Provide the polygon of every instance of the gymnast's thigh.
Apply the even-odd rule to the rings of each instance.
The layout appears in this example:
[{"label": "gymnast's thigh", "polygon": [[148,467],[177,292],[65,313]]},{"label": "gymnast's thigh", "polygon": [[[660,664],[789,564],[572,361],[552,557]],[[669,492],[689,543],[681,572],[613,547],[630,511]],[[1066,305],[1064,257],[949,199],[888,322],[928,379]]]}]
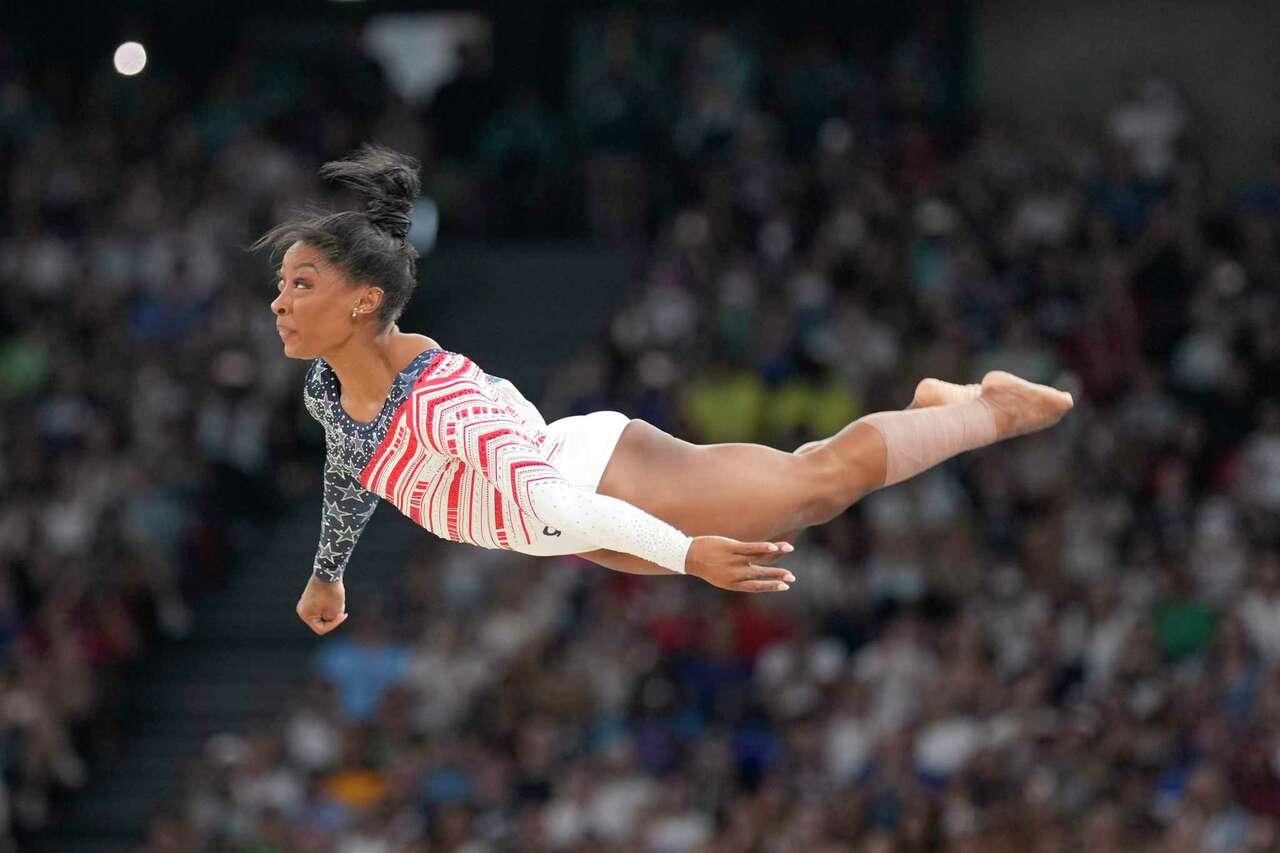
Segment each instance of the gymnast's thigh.
[{"label": "gymnast's thigh", "polygon": [[672,436],[642,420],[632,419],[624,429],[596,491],[626,501],[694,536],[719,535],[742,540],[772,539],[808,525],[822,509],[816,506],[823,474],[820,457],[793,454],[756,444],[696,445]]}]

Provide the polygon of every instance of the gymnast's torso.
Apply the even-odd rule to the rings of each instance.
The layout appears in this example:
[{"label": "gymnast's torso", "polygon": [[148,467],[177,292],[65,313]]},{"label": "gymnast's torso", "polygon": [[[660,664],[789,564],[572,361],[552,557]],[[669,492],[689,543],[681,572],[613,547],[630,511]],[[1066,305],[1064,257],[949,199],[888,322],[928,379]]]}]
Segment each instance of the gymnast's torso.
[{"label": "gymnast's torso", "polygon": [[591,550],[594,546],[540,522],[532,514],[527,487],[540,479],[562,477],[554,461],[566,436],[550,431],[541,414],[510,381],[488,374],[464,355],[433,347],[418,354],[396,375],[382,409],[368,422],[355,421],[341,405],[341,388],[335,372],[323,358],[314,359],[306,376],[304,397],[307,410],[324,428],[326,442],[325,495],[315,573],[338,579],[379,498],[389,501],[416,523],[443,539],[537,555],[568,554]]}]

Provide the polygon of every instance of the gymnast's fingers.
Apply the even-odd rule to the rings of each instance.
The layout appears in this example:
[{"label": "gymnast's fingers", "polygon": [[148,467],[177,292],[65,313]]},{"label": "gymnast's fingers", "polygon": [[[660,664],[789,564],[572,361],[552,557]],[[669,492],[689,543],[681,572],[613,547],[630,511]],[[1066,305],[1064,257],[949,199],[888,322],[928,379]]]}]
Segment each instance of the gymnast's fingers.
[{"label": "gymnast's fingers", "polygon": [[782,542],[759,542],[747,543],[738,543],[735,552],[741,555],[750,556],[767,555],[771,554],[776,555],[789,553],[795,549],[790,543]]},{"label": "gymnast's fingers", "polygon": [[788,551],[778,550],[780,551],[763,554],[744,556],[742,557],[748,564],[771,565],[781,558],[788,556],[790,552]]},{"label": "gymnast's fingers", "polygon": [[323,616],[317,617],[312,624],[313,630],[318,634],[323,635],[333,630],[340,625],[347,619],[348,613],[343,612],[337,619],[327,619]]},{"label": "gymnast's fingers", "polygon": [[795,578],[790,571],[782,567],[765,566],[754,564],[750,564],[740,578],[742,580],[763,580],[780,581],[788,583],[794,582]]},{"label": "gymnast's fingers", "polygon": [[788,584],[780,581],[745,580],[735,583],[734,589],[738,591],[757,593],[760,592],[777,592],[789,589]]}]

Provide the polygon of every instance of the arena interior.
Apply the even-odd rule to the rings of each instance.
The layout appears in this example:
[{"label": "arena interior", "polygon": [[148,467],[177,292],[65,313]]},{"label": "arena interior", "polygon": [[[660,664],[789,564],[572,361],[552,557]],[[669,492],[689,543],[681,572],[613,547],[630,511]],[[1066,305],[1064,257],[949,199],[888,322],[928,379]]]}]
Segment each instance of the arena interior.
[{"label": "arena interior", "polygon": [[[957,2],[544,4],[363,2],[14,3],[0,17],[0,851],[235,853],[705,853],[1267,851],[1280,849],[1280,108],[1280,5],[1248,2]],[[248,245],[302,203],[347,204],[316,170],[368,140],[420,158],[424,188],[411,229],[422,282],[400,323],[510,379],[551,419],[612,408],[697,443],[757,442],[790,451],[870,412],[904,408],[924,376],[971,384],[994,368],[1075,390],[1076,408],[1052,430],[974,452],[868,498],[797,540],[789,592],[735,595],[690,578],[624,575],[573,557],[539,559],[437,540],[389,507],[379,507],[347,570],[348,622],[317,637],[293,613],[316,550],[325,435],[301,405],[305,362],[283,357],[269,306],[276,293],[270,259]]]}]

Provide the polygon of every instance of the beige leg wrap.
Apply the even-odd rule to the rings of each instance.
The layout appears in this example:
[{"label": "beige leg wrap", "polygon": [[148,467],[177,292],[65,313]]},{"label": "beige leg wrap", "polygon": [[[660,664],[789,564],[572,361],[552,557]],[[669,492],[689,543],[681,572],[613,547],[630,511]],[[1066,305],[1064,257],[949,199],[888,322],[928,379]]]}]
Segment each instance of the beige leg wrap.
[{"label": "beige leg wrap", "polygon": [[887,449],[885,486],[892,485],[912,477],[959,453],[979,448],[995,442],[997,438],[995,419],[987,404],[978,398],[967,402],[900,411],[880,412],[865,416],[857,422],[869,424],[881,434]]}]

